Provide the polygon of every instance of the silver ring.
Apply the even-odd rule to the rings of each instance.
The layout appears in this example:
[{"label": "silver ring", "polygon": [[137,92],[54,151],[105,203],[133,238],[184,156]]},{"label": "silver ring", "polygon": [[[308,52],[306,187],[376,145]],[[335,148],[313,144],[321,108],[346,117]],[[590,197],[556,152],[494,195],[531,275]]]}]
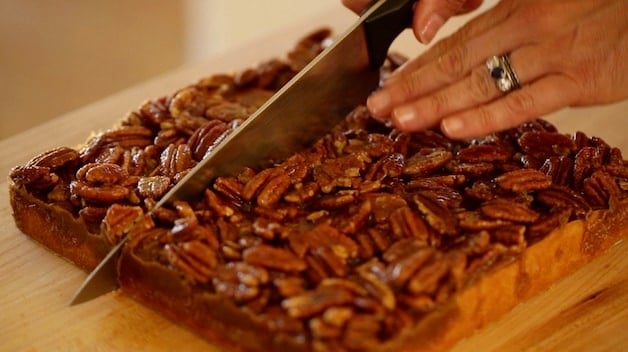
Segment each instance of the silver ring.
[{"label": "silver ring", "polygon": [[502,55],[498,56],[492,56],[485,62],[490,76],[495,80],[497,88],[502,92],[506,93],[521,87],[519,80],[510,62],[508,55]]}]

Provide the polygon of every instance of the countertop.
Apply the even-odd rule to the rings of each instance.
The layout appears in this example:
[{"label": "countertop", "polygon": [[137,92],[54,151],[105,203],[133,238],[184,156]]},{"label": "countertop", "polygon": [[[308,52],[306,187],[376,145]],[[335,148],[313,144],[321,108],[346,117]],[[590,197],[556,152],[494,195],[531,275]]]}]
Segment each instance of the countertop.
[{"label": "countertop", "polygon": [[[66,304],[87,274],[23,235],[14,225],[8,198],[6,177],[11,167],[22,164],[39,153],[57,146],[76,146],[84,142],[91,132],[109,128],[129,111],[139,106],[144,100],[164,95],[208,75],[249,67],[262,60],[283,55],[299,37],[318,26],[302,26],[298,30],[288,29],[271,37],[261,45],[250,45],[211,58],[201,64],[184,67],[111,96],[4,140],[0,141],[0,174],[4,175],[0,184],[0,334],[0,351],[214,351],[218,350],[191,333],[121,294],[114,292],[78,306],[70,307]],[[520,305],[502,318],[457,345],[455,351],[552,350],[628,350],[628,255],[628,243],[624,242],[541,294]],[[567,133],[579,130],[591,136],[601,137],[610,144],[621,148],[624,154],[628,156],[628,102],[602,107],[566,110],[545,117]],[[352,18],[344,14],[332,14],[324,19],[334,27],[340,28]],[[413,40],[398,44],[400,52],[410,44],[409,53],[416,49]]]}]

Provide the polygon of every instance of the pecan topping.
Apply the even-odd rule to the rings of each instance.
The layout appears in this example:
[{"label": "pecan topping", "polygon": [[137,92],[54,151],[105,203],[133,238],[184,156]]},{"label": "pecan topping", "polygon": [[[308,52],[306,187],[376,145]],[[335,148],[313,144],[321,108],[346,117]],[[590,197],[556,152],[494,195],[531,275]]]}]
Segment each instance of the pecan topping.
[{"label": "pecan topping", "polygon": [[602,208],[607,207],[611,198],[620,198],[622,193],[615,179],[605,172],[601,170],[595,170],[591,176],[584,180],[583,185],[583,192],[592,206]]},{"label": "pecan topping", "polygon": [[585,199],[580,195],[569,188],[558,186],[553,186],[547,189],[539,191],[536,197],[538,201],[552,208],[571,208],[576,216],[584,216],[591,208]]},{"label": "pecan topping", "polygon": [[428,223],[437,231],[442,234],[452,235],[456,234],[456,230],[457,220],[450,210],[448,209],[440,203],[421,194],[416,194],[413,199],[418,209],[425,217]]},{"label": "pecan topping", "polygon": [[392,213],[390,217],[391,230],[393,235],[397,238],[410,237],[418,239],[423,243],[427,243],[429,238],[429,232],[423,219],[409,208],[410,207],[403,207],[399,208]]},{"label": "pecan topping", "polygon": [[70,189],[72,193],[79,197],[93,202],[109,204],[124,201],[130,193],[130,190],[126,187],[120,185],[98,186],[93,186],[80,182],[75,181],[70,184]]},{"label": "pecan topping", "polygon": [[58,183],[59,177],[55,174],[51,172],[50,168],[31,165],[27,166],[18,166],[13,168],[10,173],[10,177],[14,182],[36,189],[49,189]]},{"label": "pecan topping", "polygon": [[551,177],[553,183],[566,186],[570,184],[573,176],[573,167],[574,169],[573,161],[571,158],[564,156],[556,157],[558,156],[551,156],[545,160],[544,164],[541,166],[540,171]]},{"label": "pecan topping", "polygon": [[203,159],[213,148],[215,146],[223,140],[224,138],[230,131],[226,123],[212,119],[209,123],[199,128],[193,133],[188,142],[194,160],[199,161]]},{"label": "pecan topping", "polygon": [[259,245],[246,249],[243,253],[243,258],[245,262],[255,265],[263,266],[264,267],[281,271],[292,272],[305,270],[307,266],[305,262],[289,251],[284,249],[277,248],[266,245]]},{"label": "pecan topping", "polygon": [[482,214],[478,211],[464,211],[457,214],[459,221],[459,225],[462,229],[474,231],[495,229],[504,226],[510,222],[499,219],[488,219],[482,216]]},{"label": "pecan topping", "polygon": [[434,294],[439,287],[439,281],[449,272],[449,263],[444,260],[434,260],[437,258],[434,258],[430,263],[426,264],[419,270],[415,274],[410,280],[408,284],[408,290],[414,294]]},{"label": "pecan topping", "polygon": [[203,245],[193,246],[186,245],[185,247],[183,246],[168,244],[164,248],[168,261],[181,272],[190,280],[203,283],[207,282],[213,277],[214,273],[212,269],[212,263],[216,259],[208,254]]},{"label": "pecan topping", "polygon": [[139,207],[135,206],[126,206],[114,204],[108,208],[103,220],[102,220],[104,236],[106,237],[111,244],[117,244],[122,238],[126,231],[128,231],[135,221],[143,214],[143,210]]},{"label": "pecan topping", "polygon": [[80,168],[77,172],[76,176],[78,180],[85,181],[89,183],[112,184],[116,184],[125,179],[129,176],[127,172],[123,168],[116,164],[106,163],[89,163]]},{"label": "pecan topping", "polygon": [[231,262],[223,266],[219,267],[216,271],[212,281],[217,292],[232,298],[239,302],[245,301],[249,301],[257,297],[260,293],[260,286],[264,285],[269,282],[270,278],[269,272],[262,268],[254,266],[241,262]]},{"label": "pecan topping", "polygon": [[152,143],[153,133],[151,129],[143,126],[124,126],[120,128],[108,131],[94,137],[80,152],[81,160],[87,162],[94,160],[97,155],[103,150],[111,146],[119,146],[123,148],[142,147],[146,147]]},{"label": "pecan topping", "polygon": [[551,231],[555,229],[568,222],[568,221],[572,214],[572,208],[566,207],[562,208],[557,208],[553,211],[548,214],[543,216],[532,225],[530,227],[528,230],[528,235],[532,238],[537,238],[547,234]]},{"label": "pecan topping", "polygon": [[212,119],[216,119],[228,122],[236,120],[243,120],[247,118],[255,109],[249,109],[241,104],[225,101],[216,104],[208,107],[205,113],[206,117]]},{"label": "pecan topping", "polygon": [[336,287],[322,286],[314,290],[282,300],[281,306],[285,309],[291,317],[298,318],[305,318],[313,316],[322,312],[329,308],[353,302],[354,295],[349,291]]},{"label": "pecan topping", "polygon": [[522,192],[538,190],[548,188],[552,183],[552,178],[539,171],[531,169],[519,169],[502,174],[495,179],[499,186],[504,189],[517,192]]},{"label": "pecan topping", "polygon": [[139,193],[142,197],[147,198],[158,199],[168,191],[170,186],[170,178],[163,176],[154,176],[150,177],[140,177],[137,184],[137,189]]},{"label": "pecan topping", "polygon": [[213,97],[209,91],[201,89],[192,86],[182,89],[174,95],[169,105],[169,112],[172,117],[176,119],[185,116],[203,116],[206,108],[211,102]]},{"label": "pecan topping", "polygon": [[152,126],[159,126],[170,118],[166,105],[161,101],[151,101],[149,100],[140,106],[139,110],[139,114],[135,113],[132,113],[131,118],[135,117],[139,117],[148,124]]},{"label": "pecan topping", "polygon": [[269,180],[260,192],[257,198],[257,202],[260,206],[265,207],[270,207],[279,201],[291,185],[290,177],[286,174],[283,173]]},{"label": "pecan topping", "polygon": [[29,161],[25,166],[31,166],[46,167],[52,170],[62,167],[67,164],[77,162],[80,156],[76,150],[66,147],[59,147],[43,153]]},{"label": "pecan topping", "polygon": [[582,187],[585,178],[589,177],[594,170],[600,168],[603,162],[603,152],[598,148],[588,147],[584,147],[574,156],[573,177],[574,186],[578,188]]},{"label": "pecan topping", "polygon": [[448,150],[436,148],[437,149],[423,149],[406,160],[406,164],[403,170],[403,174],[410,175],[424,175],[443,166],[453,158],[453,154]]},{"label": "pecan topping", "polygon": [[518,141],[519,145],[525,153],[537,159],[543,160],[545,158],[551,156],[566,156],[576,150],[576,146],[573,140],[566,135],[555,132],[537,131],[530,131],[522,134]]},{"label": "pecan topping", "polygon": [[457,156],[460,161],[464,163],[495,162],[505,162],[511,159],[514,153],[510,150],[497,145],[484,144],[486,145],[473,145],[459,151],[458,152]]},{"label": "pecan topping", "polygon": [[403,287],[414,273],[434,255],[434,250],[428,247],[421,247],[414,251],[406,251],[403,257],[397,258],[390,263],[387,269],[388,271],[388,277],[393,287],[399,288]]},{"label": "pecan topping", "polygon": [[192,161],[191,152],[189,146],[185,144],[182,144],[177,146],[173,145],[169,145],[162,153],[160,158],[161,162],[161,169],[164,175],[171,178],[175,176],[179,173],[188,170],[192,165]]},{"label": "pecan topping", "polygon": [[493,219],[526,223],[534,223],[539,217],[539,213],[533,210],[526,204],[506,199],[494,199],[481,205],[480,208],[481,213],[486,216]]}]

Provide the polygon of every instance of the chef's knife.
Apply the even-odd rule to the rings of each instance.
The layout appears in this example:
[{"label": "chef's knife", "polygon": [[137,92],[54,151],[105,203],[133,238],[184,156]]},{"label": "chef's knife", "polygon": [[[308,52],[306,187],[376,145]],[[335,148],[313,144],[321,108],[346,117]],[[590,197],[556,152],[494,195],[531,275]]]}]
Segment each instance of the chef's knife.
[{"label": "chef's knife", "polygon": [[[354,108],[365,102],[367,96],[379,85],[379,69],[384,62],[390,45],[399,34],[411,24],[415,0],[378,0],[351,27],[328,47],[234,131],[162,198],[153,209],[177,199],[190,199],[201,195],[210,182],[218,176],[237,174],[245,166],[264,166],[273,161],[279,161],[308,146],[328,132]],[[114,248],[88,277],[71,300],[71,305],[83,302],[115,289],[117,285],[116,260],[125,240]]]}]

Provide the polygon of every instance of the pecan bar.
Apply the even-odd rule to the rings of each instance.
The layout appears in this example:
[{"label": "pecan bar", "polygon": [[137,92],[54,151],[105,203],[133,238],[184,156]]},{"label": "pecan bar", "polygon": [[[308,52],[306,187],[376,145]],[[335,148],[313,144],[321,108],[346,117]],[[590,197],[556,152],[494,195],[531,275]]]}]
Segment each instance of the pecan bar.
[{"label": "pecan bar", "polygon": [[[361,105],[309,149],[266,169],[245,168],[237,176],[217,178],[194,202],[175,202],[157,210],[131,233],[118,264],[122,291],[223,348],[240,351],[354,351],[443,350],[593,259],[628,234],[628,165],[620,150],[582,132],[567,136],[542,119],[512,129],[470,141],[452,141],[433,129],[417,133],[400,132],[373,120]],[[23,232],[86,269],[91,269],[127,232],[134,220],[146,212],[219,142],[325,47],[330,31],[320,30],[299,41],[286,60],[271,60],[232,75],[217,74],[165,97],[148,101],[124,118],[119,126],[93,136],[80,148],[61,147],[41,154],[10,172],[10,195],[16,223]],[[402,56],[390,55],[383,76],[403,62]]]}]

